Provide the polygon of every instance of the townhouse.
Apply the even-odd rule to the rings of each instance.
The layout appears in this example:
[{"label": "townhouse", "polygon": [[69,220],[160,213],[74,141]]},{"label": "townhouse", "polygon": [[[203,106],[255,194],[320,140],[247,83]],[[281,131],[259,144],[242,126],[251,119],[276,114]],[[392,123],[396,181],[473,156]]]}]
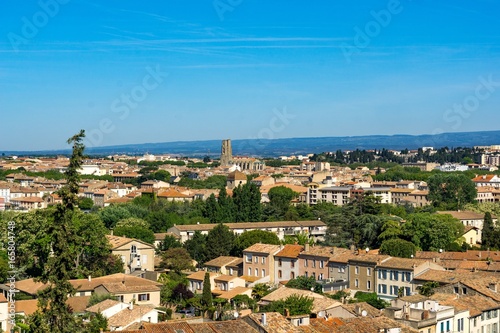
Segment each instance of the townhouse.
[{"label": "townhouse", "polygon": [[379,297],[383,299],[390,300],[402,296],[409,296],[417,293],[416,287],[413,280],[416,275],[431,269],[444,271],[444,268],[431,261],[422,259],[418,259],[396,258],[392,257],[379,263],[376,267],[376,291]]},{"label": "townhouse", "polygon": [[275,266],[274,259],[275,254],[280,251],[280,245],[274,245],[257,243],[243,250],[243,271],[245,279],[250,282],[267,282],[274,283],[275,274],[274,273]]},{"label": "townhouse", "polygon": [[304,249],[304,247],[300,245],[295,245],[287,244],[282,247],[280,251],[275,254],[275,266],[274,273],[275,271],[274,281],[277,283],[284,283],[301,275],[299,267],[299,255]]},{"label": "townhouse", "polygon": [[306,244],[303,252],[300,253],[298,257],[299,259],[299,275],[307,277],[313,277],[317,280],[323,280],[328,278],[328,270],[329,272],[328,263],[331,255],[333,254],[334,250],[332,247],[316,246],[309,246],[309,244]]},{"label": "townhouse", "polygon": [[367,292],[376,292],[376,277],[375,268],[391,257],[387,255],[379,255],[369,254],[360,254],[348,260],[349,274],[349,288],[355,290]]},{"label": "townhouse", "polygon": [[[447,214],[461,221],[464,226],[472,226],[477,228],[481,230],[483,229],[484,217],[485,213],[478,213],[470,211],[438,211],[437,214]],[[492,214],[492,221],[497,224],[497,217]]]}]

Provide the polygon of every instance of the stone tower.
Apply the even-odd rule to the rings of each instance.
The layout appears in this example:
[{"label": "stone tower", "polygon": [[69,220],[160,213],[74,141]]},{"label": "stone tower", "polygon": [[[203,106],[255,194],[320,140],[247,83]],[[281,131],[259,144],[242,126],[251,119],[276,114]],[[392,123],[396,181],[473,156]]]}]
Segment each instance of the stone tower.
[{"label": "stone tower", "polygon": [[232,152],[231,141],[232,140],[228,139],[222,141],[221,151],[221,155],[220,160],[221,166],[229,166],[232,159]]}]

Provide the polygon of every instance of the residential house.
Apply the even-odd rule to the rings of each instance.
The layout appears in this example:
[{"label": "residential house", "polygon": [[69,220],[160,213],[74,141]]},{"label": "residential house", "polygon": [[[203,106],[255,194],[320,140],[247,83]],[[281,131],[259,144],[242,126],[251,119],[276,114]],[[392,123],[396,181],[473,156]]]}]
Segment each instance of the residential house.
[{"label": "residential house", "polygon": [[320,281],[328,278],[328,264],[330,256],[332,255],[334,250],[330,247],[318,246],[309,246],[309,244],[306,244],[303,252],[299,253],[299,275],[307,277],[314,277],[315,279]]},{"label": "residential house", "polygon": [[479,245],[477,244],[481,244],[482,238],[482,230],[474,226],[466,226],[462,237],[464,238],[466,243],[471,246],[474,247]]},{"label": "residential house", "polygon": [[[323,286],[324,291],[328,291],[345,289],[349,287],[349,268],[348,263],[349,259],[354,258],[356,255],[354,251],[350,249],[339,248],[334,246],[328,262],[328,283]],[[327,287],[331,284],[331,288]]]},{"label": "residential house", "polygon": [[198,271],[187,276],[188,284],[188,289],[192,292],[197,294],[201,294],[203,291],[203,285],[206,273],[208,273],[210,282],[211,289],[212,291],[215,285],[215,279],[218,275],[217,273],[201,271]]},{"label": "residential house", "polygon": [[299,255],[304,249],[304,247],[300,245],[296,245],[286,244],[279,252],[275,254],[275,266],[274,273],[275,271],[274,281],[278,283],[281,282],[286,282],[299,276],[300,275],[299,262]]},{"label": "residential house", "polygon": [[170,201],[175,201],[179,202],[188,201],[193,201],[194,196],[192,195],[187,195],[183,193],[181,193],[178,189],[174,188],[169,188],[159,192],[157,195],[158,198],[164,199]]},{"label": "residential house", "polygon": [[[309,221],[288,221],[266,222],[250,222],[228,223],[223,224],[236,234],[239,235],[246,231],[257,230],[262,230],[272,232],[276,234],[280,240],[283,240],[285,235],[295,235],[301,233],[306,233],[315,240],[320,240],[324,239],[327,227],[324,222],[317,220],[313,220]],[[181,243],[183,243],[194,235],[195,231],[199,231],[205,235],[211,230],[217,226],[217,224],[195,224],[191,225],[175,225],[167,230],[169,232],[178,236]]]},{"label": "residential house", "polygon": [[147,304],[141,305],[132,303],[126,303],[114,300],[107,299],[86,309],[87,312],[94,313],[99,313],[107,319],[108,327],[109,331],[123,331],[135,324],[144,322],[151,323],[158,323],[158,314],[159,310],[155,309],[155,306]]},{"label": "residential house", "polygon": [[[464,226],[473,226],[478,228],[482,231],[484,220],[484,213],[478,213],[470,211],[438,211],[437,214],[447,214],[461,221]],[[497,217],[492,215],[492,219],[495,224],[497,221]]]},{"label": "residential house", "polygon": [[247,281],[252,282],[258,281],[261,282],[269,282],[274,283],[275,274],[274,273],[275,266],[274,259],[275,254],[280,251],[280,246],[278,245],[265,244],[257,243],[243,250],[243,274]]},{"label": "residential house", "polygon": [[231,190],[241,185],[242,186],[246,184],[247,180],[247,176],[243,173],[237,170],[228,174],[227,179],[227,183],[226,187]]},{"label": "residential house", "polygon": [[469,332],[476,333],[483,332],[498,333],[500,328],[499,313],[500,307],[499,303],[490,299],[477,295],[476,296],[456,297],[442,302],[443,305],[451,306],[455,308],[455,311],[458,311],[469,314],[466,316],[461,316],[461,318],[456,318],[455,321],[454,332]]},{"label": "residential house", "polygon": [[233,276],[223,275],[219,275],[214,278],[214,284],[212,288],[212,293],[218,297],[224,298],[229,300],[236,296],[240,294],[245,294],[251,298],[252,288],[246,288],[245,285],[246,283],[244,279],[239,277]]},{"label": "residential house", "polygon": [[416,329],[420,332],[442,333],[453,332],[460,332],[454,329],[454,325],[455,309],[451,306],[443,305],[437,301],[421,295],[414,295],[395,299],[391,301],[391,307],[384,309],[384,315],[405,325]]},{"label": "residential house", "polygon": [[4,211],[5,209],[5,200],[6,202],[5,198],[1,197],[0,198],[0,211]]},{"label": "residential house", "polygon": [[486,186],[496,188],[500,188],[500,179],[497,175],[493,175],[489,174],[490,175],[480,175],[472,179],[472,180],[476,185],[476,187],[481,187]]},{"label": "residential house", "polygon": [[[128,303],[134,300],[138,304],[152,304],[158,306],[160,303],[160,291],[162,284],[154,281],[121,273],[93,278],[90,276],[86,279],[77,279],[69,281],[76,290],[75,296],[90,296],[95,293],[100,294],[112,294],[118,298],[122,302]],[[36,299],[38,292],[46,288],[47,284],[36,282],[32,279],[16,281],[16,289],[25,296],[29,296]],[[5,297],[11,288],[8,284],[2,284],[0,287]]]},{"label": "residential house", "polygon": [[276,301],[283,300],[293,295],[301,296],[311,298],[313,299],[313,307],[311,313],[313,316],[324,318],[333,316],[333,314],[338,312],[338,307],[341,306],[341,303],[330,298],[314,292],[307,290],[303,290],[290,288],[284,287],[280,287],[269,294],[265,296],[259,301],[259,305],[266,305]]},{"label": "residential house", "polygon": [[0,185],[0,197],[5,199],[5,203],[9,203],[10,201],[10,187],[4,185]]},{"label": "residential house", "polygon": [[147,271],[154,271],[154,259],[155,249],[153,245],[139,240],[123,237],[111,235],[106,235],[108,241],[111,245],[111,250],[112,254],[117,255],[121,258],[124,264],[124,271],[128,274],[138,270]]},{"label": "residential house", "polygon": [[399,296],[409,296],[417,293],[416,287],[413,281],[415,276],[430,269],[437,270],[445,270],[444,268],[429,260],[421,259],[398,258],[392,257],[380,262],[375,268],[377,277],[376,282],[377,285],[375,290],[380,298],[390,300],[398,297]]},{"label": "residential house", "polygon": [[232,276],[243,276],[243,259],[238,257],[224,256],[220,256],[205,263],[204,266],[206,271],[211,272]]},{"label": "residential house", "polygon": [[168,188],[170,187],[170,183],[158,180],[149,180],[144,182],[140,184],[141,189],[155,189]]},{"label": "residential house", "polygon": [[10,203],[10,204],[13,209],[28,210],[38,209],[42,209],[47,207],[47,203],[41,198],[36,196],[30,196],[28,197],[21,197],[11,198]]},{"label": "residential house", "polygon": [[355,290],[369,292],[376,292],[376,275],[375,268],[390,258],[390,256],[384,255],[366,254],[360,254],[348,260],[349,268],[349,288]]}]

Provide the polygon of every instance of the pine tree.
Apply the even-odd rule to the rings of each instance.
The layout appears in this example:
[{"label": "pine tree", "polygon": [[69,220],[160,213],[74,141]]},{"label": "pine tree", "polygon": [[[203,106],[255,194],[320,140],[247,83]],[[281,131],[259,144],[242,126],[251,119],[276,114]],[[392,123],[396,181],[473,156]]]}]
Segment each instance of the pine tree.
[{"label": "pine tree", "polygon": [[73,145],[73,149],[66,175],[67,185],[58,192],[63,202],[57,206],[53,216],[53,222],[48,232],[52,241],[52,255],[49,259],[41,277],[37,281],[48,284],[48,287],[39,292],[38,299],[38,310],[30,319],[30,332],[36,332],[69,333],[80,332],[84,330],[82,322],[76,319],[67,303],[68,295],[74,296],[76,290],[69,281],[74,264],[75,235],[71,231],[70,225],[72,224],[78,202],[78,187],[79,175],[78,171],[82,164],[84,148],[82,141],[85,135],[82,129],[78,134],[68,139],[68,143]]}]

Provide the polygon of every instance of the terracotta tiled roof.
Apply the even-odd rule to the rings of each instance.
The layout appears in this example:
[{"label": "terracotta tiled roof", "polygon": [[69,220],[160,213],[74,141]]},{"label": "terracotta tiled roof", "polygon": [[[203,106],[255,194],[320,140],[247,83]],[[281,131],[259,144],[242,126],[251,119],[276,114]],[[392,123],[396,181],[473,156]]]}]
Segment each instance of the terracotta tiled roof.
[{"label": "terracotta tiled roof", "polygon": [[268,254],[273,254],[279,251],[280,247],[279,245],[275,245],[267,244],[257,243],[243,250],[243,252],[261,253]]},{"label": "terracotta tiled roof", "polygon": [[124,237],[112,235],[106,235],[106,237],[112,248],[112,250],[134,241],[142,244],[148,247],[153,247],[153,245],[143,242],[143,241],[131,238]]},{"label": "terracotta tiled roof", "polygon": [[248,294],[249,292],[251,293],[252,288],[240,287],[236,287],[229,291],[223,292],[218,296],[218,297],[226,299],[231,299],[238,295],[243,294]]},{"label": "terracotta tiled roof", "polygon": [[[448,214],[455,218],[462,220],[483,220],[484,218],[484,213],[478,213],[470,211],[438,211],[437,214]],[[497,218],[493,216],[492,216],[492,218]]]},{"label": "terracotta tiled roof", "polygon": [[279,252],[275,254],[275,257],[295,258],[297,258],[301,251],[305,248],[301,245],[296,245],[286,244]]},{"label": "terracotta tiled roof", "polygon": [[139,321],[141,317],[149,312],[154,311],[155,307],[152,305],[134,305],[133,309],[129,309],[127,308],[108,318],[108,327],[126,327],[135,321]]},{"label": "terracotta tiled roof", "polygon": [[445,305],[452,306],[456,309],[462,311],[469,310],[471,317],[479,316],[484,311],[492,309],[496,309],[500,308],[500,304],[493,300],[482,296],[474,295],[476,296],[468,296],[464,297],[456,298],[452,300],[443,301],[439,304]]},{"label": "terracotta tiled roof", "polygon": [[241,258],[229,256],[220,256],[205,263],[204,266],[207,266],[220,267],[229,265],[234,262],[241,259],[242,260]]},{"label": "terracotta tiled roof", "polygon": [[86,311],[96,313],[104,311],[116,305],[121,304],[119,301],[110,299],[107,299],[105,300],[93,305],[93,306],[86,308]]},{"label": "terracotta tiled roof", "polygon": [[422,264],[429,261],[429,260],[422,259],[418,259],[400,258],[392,257],[387,260],[383,261],[380,265],[377,266],[387,268],[392,268],[408,270],[412,270],[413,268]]},{"label": "terracotta tiled roof", "polygon": [[[205,276],[206,271],[200,271],[193,273],[187,276],[187,279],[192,280],[203,281]],[[216,277],[217,275],[216,273],[210,272],[209,273],[210,277]]]}]

